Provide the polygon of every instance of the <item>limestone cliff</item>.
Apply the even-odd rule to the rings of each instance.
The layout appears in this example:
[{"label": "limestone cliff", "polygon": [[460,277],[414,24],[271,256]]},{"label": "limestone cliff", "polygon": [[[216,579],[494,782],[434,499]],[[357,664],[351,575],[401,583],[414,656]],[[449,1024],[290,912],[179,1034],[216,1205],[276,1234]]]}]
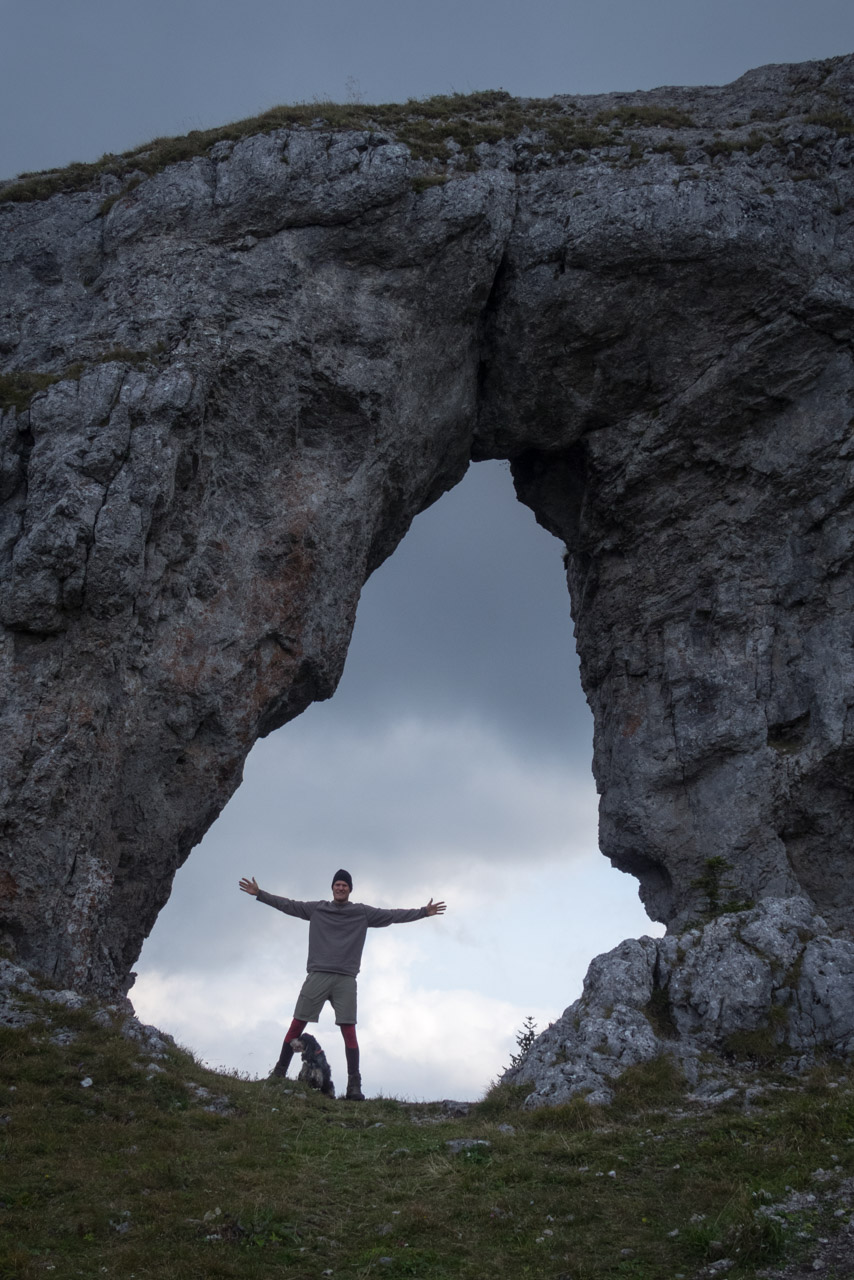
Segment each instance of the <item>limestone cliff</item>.
[{"label": "limestone cliff", "polygon": [[471,458],[509,458],[520,498],[564,541],[584,685],[593,710],[603,853],[637,876],[650,914],[680,927],[707,906],[709,859],[725,859],[728,897],[806,896],[836,930],[850,923],[854,764],[852,234],[854,58],[760,70],[727,87],[515,103],[504,95],[394,109],[359,108],[345,121],[278,116],[0,190],[0,538],[3,699],[0,715],[1,928],[23,958],[63,983],[109,992],[121,987],[181,864],[233,792],[252,743],[336,688],[363,582],[400,541],[415,515],[461,478]]}]

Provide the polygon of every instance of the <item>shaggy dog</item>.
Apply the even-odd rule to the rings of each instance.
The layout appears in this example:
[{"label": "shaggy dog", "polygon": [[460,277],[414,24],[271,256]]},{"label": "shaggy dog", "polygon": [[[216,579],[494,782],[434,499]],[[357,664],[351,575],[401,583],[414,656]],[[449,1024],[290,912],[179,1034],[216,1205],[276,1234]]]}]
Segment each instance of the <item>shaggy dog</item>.
[{"label": "shaggy dog", "polygon": [[316,1038],[304,1031],[299,1037],[290,1041],[291,1048],[302,1055],[302,1066],[297,1077],[325,1095],[334,1098],[335,1092],[330,1069],[326,1056]]}]

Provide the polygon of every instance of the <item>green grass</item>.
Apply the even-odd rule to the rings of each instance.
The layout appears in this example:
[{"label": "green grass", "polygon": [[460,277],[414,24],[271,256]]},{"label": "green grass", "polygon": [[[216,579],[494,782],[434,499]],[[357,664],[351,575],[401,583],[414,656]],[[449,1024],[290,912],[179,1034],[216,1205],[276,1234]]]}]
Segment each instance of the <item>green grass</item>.
[{"label": "green grass", "polygon": [[[583,152],[620,143],[623,130],[656,128],[680,131],[698,128],[690,114],[672,105],[627,103],[595,113],[567,97],[516,99],[501,89],[443,95],[397,103],[376,104],[319,102],[279,105],[247,119],[177,137],[160,137],[124,152],[107,154],[93,163],[73,163],[61,169],[26,173],[0,191],[0,203],[41,201],[53,195],[93,189],[105,175],[117,178],[123,186],[103,199],[98,212],[102,217],[144,180],[173,164],[206,155],[214,145],[281,130],[364,131],[378,139],[393,139],[406,144],[413,159],[433,166],[449,161],[449,141],[462,153],[464,171],[478,167],[478,145],[513,139],[530,130],[539,149],[553,155],[583,159]],[[719,135],[705,148],[712,156],[754,152],[769,142],[781,147],[778,131],[752,130],[748,137]],[[834,105],[805,117],[806,122],[825,126],[844,137],[854,130],[852,117]],[[681,163],[686,143],[670,137],[652,148],[656,152],[670,151]],[[444,176],[418,174],[413,177],[413,188],[419,192],[443,180]],[[632,163],[640,162],[640,143],[635,145]],[[786,116],[785,110],[773,114],[775,124]],[[740,130],[741,122],[731,121],[729,130]],[[753,112],[751,119],[763,119],[762,113]]]},{"label": "green grass", "polygon": [[143,351],[130,349],[123,346],[115,346],[87,360],[73,362],[58,372],[27,370],[14,371],[0,375],[0,410],[14,409],[17,414],[28,409],[35,395],[58,382],[67,381],[78,381],[86,368],[97,364],[122,363],[138,368],[142,367],[157,359],[166,349],[161,343],[153,349]]},{"label": "green grass", "polygon": [[399,104],[346,104],[326,102],[277,106],[257,116],[208,130],[195,130],[182,137],[163,137],[119,154],[107,154],[95,163],[74,163],[61,170],[25,173],[0,193],[0,202],[27,202],[45,199],[56,193],[91,189],[105,174],[118,178],[124,187],[104,200],[99,211],[103,217],[142,180],[172,164],[207,154],[214,144],[284,129],[363,130],[405,142],[414,159],[433,163],[449,159],[448,142],[454,141],[470,167],[477,166],[476,147],[514,137],[528,129],[539,135],[542,149],[553,154],[587,151],[617,140],[608,126],[664,126],[674,129],[689,127],[693,122],[685,113],[668,107],[624,105],[589,119],[574,104],[562,98],[515,99],[502,90],[436,96]]},{"label": "green grass", "polygon": [[[468,156],[478,144],[516,135],[527,124],[550,130],[550,141],[574,135],[564,122],[565,108],[556,100],[526,100],[524,105],[503,91],[487,91],[464,95],[442,95],[400,104],[363,105],[326,102],[277,106],[260,115],[212,129],[192,131],[183,137],[164,137],[120,154],[108,154],[92,164],[73,164],[61,170],[22,174],[17,182],[0,193],[0,202],[42,200],[60,191],[71,192],[90,188],[105,174],[129,183],[122,192],[102,202],[102,215],[135,184],[137,176],[155,174],[169,165],[206,154],[214,144],[288,128],[321,128],[327,130],[364,130],[389,133],[408,146],[414,158],[426,160],[448,159],[447,141],[452,138]],[[595,136],[606,136],[603,131],[595,130]]]},{"label": "green grass", "polygon": [[737,152],[743,151],[749,154],[753,154],[768,143],[778,148],[783,146],[778,135],[765,133],[752,129],[747,138],[737,136],[728,138],[717,136],[709,143],[705,145],[704,150],[713,158],[718,155],[730,156]]},{"label": "green grass", "polygon": [[[583,1280],[688,1275],[720,1255],[737,1258],[734,1276],[747,1277],[839,1226],[833,1201],[776,1223],[756,1213],[760,1205],[784,1200],[786,1188],[819,1190],[809,1176],[818,1166],[854,1173],[854,1095],[851,1078],[838,1067],[818,1071],[797,1090],[779,1090],[746,1112],[742,1104],[703,1110],[685,1103],[679,1073],[667,1058],[625,1074],[611,1108],[593,1108],[582,1100],[530,1113],[519,1110],[523,1090],[499,1086],[466,1119],[444,1119],[436,1106],[378,1099],[359,1104],[327,1100],[294,1084],[256,1082],[206,1071],[188,1053],[173,1049],[152,1076],[138,1047],[82,1012],[53,1011],[53,1023],[0,1031],[0,1118],[0,1263],[0,1278],[27,1280],[46,1274],[178,1280],[187,1277],[318,1277],[329,1271],[340,1280],[368,1277],[561,1277]],[[207,1113],[187,1081],[230,1098],[231,1115]],[[451,1154],[446,1142],[455,1137],[485,1138],[491,1145]],[[49,1041],[60,1026],[76,1031],[76,1040],[62,1048]]]},{"label": "green grass", "polygon": [[622,105],[613,109],[600,112],[595,119],[598,124],[605,124],[615,121],[623,127],[664,127],[672,129],[689,128],[695,127],[692,117],[683,111],[671,106],[661,105]]},{"label": "green grass", "polygon": [[81,369],[74,365],[73,370],[64,375],[55,373],[25,370],[6,374],[0,374],[0,410],[14,409],[18,413],[27,410],[34,396],[65,377],[78,379]]},{"label": "green grass", "polygon": [[838,136],[851,136],[854,131],[854,118],[842,111],[830,109],[822,112],[813,113],[805,117],[805,123],[819,125],[834,131]]},{"label": "green grass", "polygon": [[[625,104],[593,114],[568,98],[515,99],[502,90],[443,95],[399,104],[375,104],[319,102],[277,106],[257,116],[207,130],[195,130],[181,137],[163,137],[119,154],[107,154],[94,163],[74,163],[60,170],[25,173],[0,192],[0,203],[41,201],[55,194],[89,190],[108,174],[121,181],[121,188],[102,199],[98,212],[102,217],[146,179],[170,165],[206,155],[214,145],[285,129],[367,132],[377,140],[396,140],[407,146],[414,161],[433,167],[446,164],[452,155],[447,143],[454,143],[454,173],[475,170],[480,162],[477,147],[519,137],[528,131],[536,148],[553,156],[583,160],[585,152],[623,142],[623,130],[656,128],[680,131],[697,128],[690,114],[670,105]],[[747,138],[718,136],[707,148],[713,156],[754,151],[769,141],[778,143],[776,136],[754,130]],[[851,119],[835,111],[809,117],[810,122],[824,124],[840,133],[851,132]],[[413,174],[412,187],[418,193],[446,180],[450,172]],[[656,152],[670,151],[680,164],[687,144],[684,140],[671,137],[651,148]],[[635,139],[629,164],[641,163],[644,148]]]},{"label": "green grass", "polygon": [[411,184],[413,190],[420,193],[434,186],[439,186],[444,185],[448,180],[448,175],[444,173],[432,173],[434,174],[418,175],[412,179]]}]

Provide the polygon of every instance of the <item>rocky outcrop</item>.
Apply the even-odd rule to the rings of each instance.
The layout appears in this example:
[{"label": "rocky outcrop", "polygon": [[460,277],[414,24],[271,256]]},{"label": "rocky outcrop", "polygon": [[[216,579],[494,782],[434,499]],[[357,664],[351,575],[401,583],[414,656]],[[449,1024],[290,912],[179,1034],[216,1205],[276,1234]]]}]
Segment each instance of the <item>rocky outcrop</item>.
[{"label": "rocky outcrop", "polygon": [[5,938],[56,982],[107,992],[122,988],[179,866],[234,791],[251,744],[337,686],[363,581],[403,537],[414,515],[460,479],[471,458],[509,458],[520,497],[565,544],[582,676],[594,714],[602,852],[639,878],[649,913],[678,929],[708,907],[710,865],[734,902],[800,894],[838,930],[849,926],[854,674],[851,626],[853,466],[851,116],[854,61],[845,59],[756,71],[729,87],[520,104],[489,94],[441,125],[407,113],[336,130],[322,120],[185,146],[183,162],[161,165],[154,150],[82,177],[45,201],[43,186],[0,191],[0,501],[3,704],[0,708],[0,912]]},{"label": "rocky outcrop", "polygon": [[825,920],[813,915],[803,898],[768,899],[750,911],[725,915],[681,935],[627,941],[591,963],[580,999],[536,1039],[521,1063],[504,1073],[504,1082],[530,1086],[526,1106],[557,1105],[580,1095],[593,1104],[611,1102],[613,1082],[626,1068],[670,1053],[680,1064],[697,1099],[714,1099],[730,1091],[727,1060],[781,1060],[793,1070],[814,1064],[816,1051],[848,1056],[854,1051],[854,941],[830,936]]},{"label": "rocky outcrop", "polygon": [[[51,1014],[61,1019],[62,1009],[75,1012],[87,1006],[85,999],[75,990],[56,990],[39,983],[28,970],[4,958],[0,958],[0,1026],[16,1028],[29,1026],[40,1021],[52,1022]],[[165,1057],[169,1048],[175,1048],[174,1038],[150,1025],[140,1023],[135,1016],[130,1001],[120,997],[116,1003],[91,1008],[93,1019],[102,1028],[115,1027],[127,1038],[139,1044],[152,1063]],[[77,1038],[78,1032],[67,1028],[61,1028],[53,1034],[55,1043],[70,1043]]]}]

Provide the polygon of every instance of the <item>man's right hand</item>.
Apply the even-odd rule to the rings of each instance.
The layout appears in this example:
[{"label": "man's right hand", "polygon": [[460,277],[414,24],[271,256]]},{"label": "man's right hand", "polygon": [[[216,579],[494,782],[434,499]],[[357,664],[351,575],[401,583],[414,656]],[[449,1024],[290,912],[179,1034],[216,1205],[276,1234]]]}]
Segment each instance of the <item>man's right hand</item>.
[{"label": "man's right hand", "polygon": [[259,891],[259,887],[254,877],[252,878],[242,878],[239,883],[240,890],[253,896],[257,895]]}]

